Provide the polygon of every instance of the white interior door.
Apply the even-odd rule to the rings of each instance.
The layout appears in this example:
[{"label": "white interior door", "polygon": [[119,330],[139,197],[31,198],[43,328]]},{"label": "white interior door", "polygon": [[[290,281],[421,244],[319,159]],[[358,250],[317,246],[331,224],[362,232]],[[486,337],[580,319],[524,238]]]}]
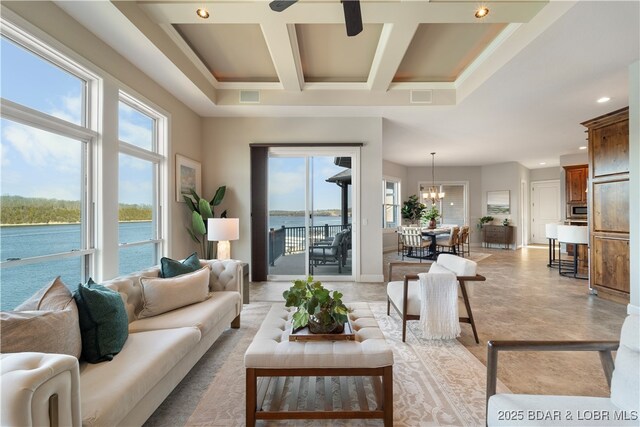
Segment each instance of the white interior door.
[{"label": "white interior door", "polygon": [[545,235],[545,225],[548,223],[558,223],[561,219],[560,180],[554,180],[552,181],[544,181],[532,182],[531,187],[531,243],[545,244],[547,241]]}]

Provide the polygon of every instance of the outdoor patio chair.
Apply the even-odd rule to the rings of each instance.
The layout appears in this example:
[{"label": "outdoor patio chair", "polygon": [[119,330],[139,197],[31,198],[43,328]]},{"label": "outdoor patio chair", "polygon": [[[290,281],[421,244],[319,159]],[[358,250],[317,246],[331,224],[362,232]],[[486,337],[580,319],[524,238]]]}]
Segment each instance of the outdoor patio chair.
[{"label": "outdoor patio chair", "polygon": [[349,236],[351,231],[347,229],[337,233],[334,237],[332,241],[324,241],[318,242],[309,247],[309,252],[310,274],[313,274],[313,268],[320,265],[338,265],[338,273],[342,273],[342,267],[345,263],[346,259],[346,253],[345,240],[348,234]]}]

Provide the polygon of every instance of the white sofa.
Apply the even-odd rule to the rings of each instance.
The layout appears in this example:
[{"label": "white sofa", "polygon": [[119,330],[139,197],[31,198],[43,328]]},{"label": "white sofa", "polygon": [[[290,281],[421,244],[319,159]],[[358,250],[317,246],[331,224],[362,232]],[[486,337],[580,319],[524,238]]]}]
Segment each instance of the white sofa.
[{"label": "white sofa", "polygon": [[158,267],[114,279],[102,284],[121,293],[129,319],[129,336],[121,352],[111,361],[94,364],[79,362],[74,356],[38,353],[23,353],[1,354],[2,392],[1,425],[6,426],[64,425],[81,426],[141,426],[228,326],[239,328],[242,305],[243,274],[241,261],[232,260],[206,260],[201,265],[211,265],[210,284],[211,297],[202,302],[184,307],[153,317],[138,319],[137,315],[142,309],[142,298],[139,280],[141,276],[158,277]]}]

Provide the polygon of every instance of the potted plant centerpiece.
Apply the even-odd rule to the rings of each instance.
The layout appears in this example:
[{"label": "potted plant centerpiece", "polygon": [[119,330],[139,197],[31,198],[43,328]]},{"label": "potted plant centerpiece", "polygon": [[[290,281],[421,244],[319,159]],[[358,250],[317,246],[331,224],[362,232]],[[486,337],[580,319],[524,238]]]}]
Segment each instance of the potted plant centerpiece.
[{"label": "potted plant centerpiece", "polygon": [[412,224],[418,224],[423,214],[426,209],[426,205],[420,202],[417,195],[410,195],[408,200],[404,202],[401,210],[402,218],[408,220]]},{"label": "potted plant centerpiece", "polygon": [[440,217],[441,216],[438,209],[434,203],[423,215],[423,219],[424,218],[429,221],[428,229],[435,229],[436,227],[436,219]]},{"label": "potted plant centerpiece", "polygon": [[305,280],[300,279],[293,281],[293,286],[283,293],[286,307],[296,307],[297,309],[292,318],[293,332],[308,326],[311,333],[320,334],[341,333],[344,329],[344,325],[348,320],[348,309],[343,303],[341,299],[343,295],[337,291],[331,291],[323,287],[321,281],[314,281],[311,275]]}]

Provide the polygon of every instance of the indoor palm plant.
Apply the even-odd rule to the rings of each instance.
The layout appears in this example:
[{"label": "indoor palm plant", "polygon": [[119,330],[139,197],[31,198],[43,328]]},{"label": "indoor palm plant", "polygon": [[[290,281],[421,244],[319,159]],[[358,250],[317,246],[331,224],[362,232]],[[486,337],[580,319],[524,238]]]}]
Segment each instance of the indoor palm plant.
[{"label": "indoor palm plant", "polygon": [[[192,214],[191,228],[187,227],[187,231],[193,240],[201,245],[201,256],[205,259],[211,259],[215,258],[213,242],[207,240],[208,224],[208,219],[214,217],[214,207],[219,205],[224,197],[226,190],[226,186],[222,186],[217,189],[215,194],[210,201],[201,197],[191,188],[191,196],[183,195],[184,199]],[[220,217],[226,218],[226,211],[223,211]]]},{"label": "indoor palm plant", "polygon": [[427,220],[429,220],[429,224],[428,228],[433,230],[436,226],[436,219],[440,217],[441,216],[439,211],[435,204],[433,204],[423,215],[422,217]]},{"label": "indoor palm plant", "polygon": [[341,299],[343,295],[337,291],[331,291],[323,287],[321,281],[314,281],[312,276],[308,276],[306,280],[301,279],[293,281],[293,286],[283,293],[286,307],[296,307],[297,309],[292,318],[292,323],[293,331],[309,326],[310,333],[341,333],[344,329],[344,325],[348,320],[348,309],[343,303]]}]

